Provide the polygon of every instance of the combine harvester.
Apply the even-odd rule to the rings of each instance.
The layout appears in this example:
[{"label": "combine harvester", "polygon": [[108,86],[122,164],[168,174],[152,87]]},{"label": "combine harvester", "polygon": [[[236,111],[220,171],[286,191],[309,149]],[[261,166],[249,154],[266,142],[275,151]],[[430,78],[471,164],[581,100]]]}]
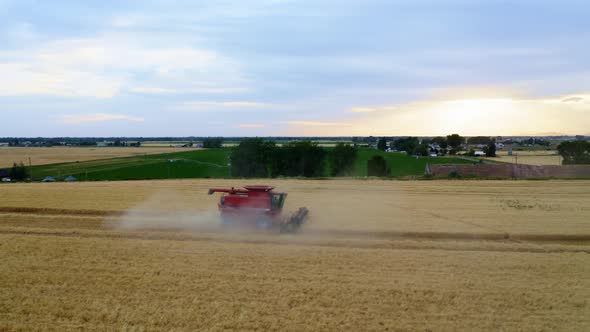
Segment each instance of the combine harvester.
[{"label": "combine harvester", "polygon": [[218,205],[222,220],[223,225],[228,226],[232,225],[240,227],[253,227],[266,230],[271,229],[279,229],[280,232],[291,233],[296,232],[306,220],[308,213],[308,209],[304,207],[299,208],[296,212],[292,213],[288,216],[283,216],[282,212],[287,193],[276,192],[272,191],[272,186],[253,185],[251,186],[246,186],[242,189],[233,189],[213,188],[209,189],[208,194],[210,195],[216,192],[224,193],[221,197]]}]

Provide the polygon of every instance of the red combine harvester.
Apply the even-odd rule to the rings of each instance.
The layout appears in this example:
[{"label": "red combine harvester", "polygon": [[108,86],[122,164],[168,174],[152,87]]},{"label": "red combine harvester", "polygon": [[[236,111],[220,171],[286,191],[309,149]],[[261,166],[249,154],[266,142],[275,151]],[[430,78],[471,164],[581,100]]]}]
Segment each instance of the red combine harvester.
[{"label": "red combine harvester", "polygon": [[271,190],[275,188],[271,186],[253,185],[251,186],[246,186],[242,189],[234,189],[212,188],[207,192],[210,195],[216,192],[224,193],[221,197],[219,207],[223,225],[231,225],[251,227],[255,227],[259,229],[266,229],[279,228],[281,232],[295,232],[306,220],[308,213],[308,209],[304,207],[300,208],[295,212],[286,217],[282,215],[283,207],[287,194]]}]

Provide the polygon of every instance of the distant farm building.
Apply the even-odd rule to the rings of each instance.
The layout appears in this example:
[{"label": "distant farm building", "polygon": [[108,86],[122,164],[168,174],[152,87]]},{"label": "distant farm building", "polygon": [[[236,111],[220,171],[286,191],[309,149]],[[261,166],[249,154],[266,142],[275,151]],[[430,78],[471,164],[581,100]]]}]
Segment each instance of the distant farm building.
[{"label": "distant farm building", "polygon": [[474,156],[486,156],[486,153],[482,151],[475,151],[474,154]]},{"label": "distant farm building", "polygon": [[64,181],[68,181],[68,182],[72,181],[76,181],[79,180],[75,177],[73,176],[69,176],[65,178]]},{"label": "distant farm building", "polygon": [[43,182],[55,182],[56,180],[55,178],[48,176],[49,177],[45,177],[42,181]]}]

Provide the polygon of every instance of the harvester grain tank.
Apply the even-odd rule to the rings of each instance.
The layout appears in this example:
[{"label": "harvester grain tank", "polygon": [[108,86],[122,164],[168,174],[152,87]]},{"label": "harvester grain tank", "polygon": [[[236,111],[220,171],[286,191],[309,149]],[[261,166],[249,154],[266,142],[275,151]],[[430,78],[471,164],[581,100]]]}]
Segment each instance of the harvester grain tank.
[{"label": "harvester grain tank", "polygon": [[287,216],[283,215],[283,208],[287,193],[273,191],[274,187],[262,185],[252,185],[241,188],[213,188],[209,189],[208,194],[210,195],[217,192],[223,193],[218,204],[219,209],[223,225],[230,225],[252,227],[259,229],[271,229],[276,228],[283,232],[296,232],[306,220],[308,215],[308,208],[302,207]]}]

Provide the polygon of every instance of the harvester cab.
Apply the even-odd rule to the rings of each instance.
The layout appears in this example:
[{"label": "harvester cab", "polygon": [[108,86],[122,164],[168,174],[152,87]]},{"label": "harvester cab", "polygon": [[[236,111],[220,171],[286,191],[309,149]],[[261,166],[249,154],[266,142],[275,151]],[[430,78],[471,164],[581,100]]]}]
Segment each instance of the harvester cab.
[{"label": "harvester cab", "polygon": [[209,188],[208,195],[218,192],[223,193],[218,204],[223,225],[247,226],[254,226],[259,229],[267,229],[278,228],[283,232],[295,232],[305,221],[309,211],[303,207],[286,217],[282,215],[282,212],[287,193],[277,192],[273,191],[274,187],[270,186],[256,185],[252,185],[237,189],[233,187],[229,189],[221,188]]}]

